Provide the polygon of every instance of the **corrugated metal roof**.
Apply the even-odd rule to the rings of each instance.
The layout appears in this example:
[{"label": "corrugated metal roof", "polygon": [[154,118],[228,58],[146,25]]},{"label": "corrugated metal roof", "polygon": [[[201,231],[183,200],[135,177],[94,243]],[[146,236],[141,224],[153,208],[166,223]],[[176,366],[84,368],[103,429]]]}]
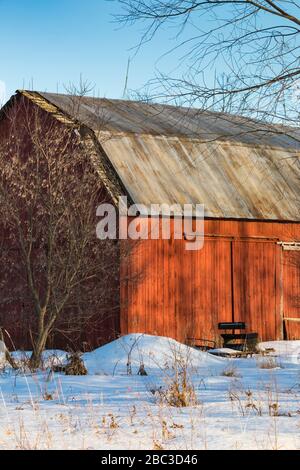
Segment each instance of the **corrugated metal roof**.
[{"label": "corrugated metal roof", "polygon": [[39,95],[77,120],[93,129],[101,145],[133,201],[148,206],[155,203],[177,204],[200,203],[205,205],[205,213],[207,217],[300,221],[300,131],[294,129],[267,125],[239,117],[190,109],[128,101],[73,97],[66,95],[40,93]]},{"label": "corrugated metal roof", "polygon": [[[295,147],[300,149],[300,129],[276,126],[249,119],[244,117],[221,113],[210,112],[197,109],[155,104],[147,104],[142,102],[121,100],[112,100],[104,98],[80,97],[60,94],[40,93],[44,98],[80,121],[95,129],[114,132],[171,136],[183,136],[203,140],[224,139],[248,144],[257,145],[257,143],[278,146]],[[295,141],[292,136],[296,137]]]},{"label": "corrugated metal roof", "polygon": [[265,147],[233,146],[227,143],[203,143],[196,140],[183,139],[179,137],[136,135],[110,137],[102,145],[134,201],[148,205],[152,203],[182,204],[189,203],[204,203],[206,217],[287,220],[300,220],[300,159],[295,160],[294,155],[282,150]]}]

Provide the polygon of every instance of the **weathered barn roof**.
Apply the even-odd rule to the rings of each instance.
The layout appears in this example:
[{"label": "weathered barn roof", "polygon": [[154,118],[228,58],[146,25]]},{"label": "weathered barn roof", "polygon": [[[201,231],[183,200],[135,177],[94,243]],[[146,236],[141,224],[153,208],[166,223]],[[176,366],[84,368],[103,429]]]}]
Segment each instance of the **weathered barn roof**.
[{"label": "weathered barn roof", "polygon": [[[39,93],[44,98],[80,121],[87,124],[93,129],[130,134],[144,134],[187,137],[202,140],[224,139],[228,138],[232,141],[242,142],[246,144],[255,144],[259,143],[273,146],[296,147],[300,148],[300,129],[295,129],[265,124],[248,118],[222,113],[209,112],[197,109],[114,99],[83,97],[49,93]],[[290,136],[296,137],[296,145],[294,140]]]},{"label": "weathered barn roof", "polygon": [[133,201],[148,206],[153,203],[168,204],[203,203],[207,217],[222,218],[300,221],[300,129],[269,125],[241,117],[177,107],[128,101],[80,97],[49,93],[21,92],[54,115],[56,111],[91,128],[121,181]]}]

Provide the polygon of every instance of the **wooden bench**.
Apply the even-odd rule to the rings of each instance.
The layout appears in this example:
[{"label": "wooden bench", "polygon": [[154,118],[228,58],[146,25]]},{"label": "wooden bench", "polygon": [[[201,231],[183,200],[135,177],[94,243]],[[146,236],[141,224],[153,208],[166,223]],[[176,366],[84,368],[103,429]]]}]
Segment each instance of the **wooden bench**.
[{"label": "wooden bench", "polygon": [[[234,349],[240,351],[254,351],[258,340],[258,333],[252,332],[241,332],[241,330],[245,330],[246,326],[245,322],[222,322],[218,324],[218,329],[226,331],[225,333],[219,334],[223,340],[223,348],[229,348]],[[235,333],[236,329],[240,331],[240,333]],[[227,330],[231,330],[230,334]]]},{"label": "wooden bench", "polygon": [[190,337],[186,339],[186,344],[192,347],[205,351],[215,348],[216,344],[216,342],[212,340],[209,340],[201,338],[196,338]]}]

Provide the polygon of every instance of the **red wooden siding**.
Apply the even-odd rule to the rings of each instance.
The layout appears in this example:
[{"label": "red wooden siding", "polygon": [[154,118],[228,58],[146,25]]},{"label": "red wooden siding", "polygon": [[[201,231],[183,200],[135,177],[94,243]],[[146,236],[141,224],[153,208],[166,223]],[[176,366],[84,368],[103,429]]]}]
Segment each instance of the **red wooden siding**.
[{"label": "red wooden siding", "polygon": [[205,221],[205,235],[212,235],[242,238],[249,237],[260,237],[276,239],[283,241],[300,241],[300,223],[293,223],[277,222],[263,221],[223,220],[221,219],[217,220],[209,219]]},{"label": "red wooden siding", "polygon": [[[300,283],[299,270],[295,275],[295,268],[285,268],[284,279],[294,278],[288,288],[282,289],[283,278],[282,249],[278,241],[300,240],[299,224],[290,223],[205,220],[206,237],[203,249],[196,251],[185,251],[185,240],[143,240],[135,246],[129,260],[122,264],[121,289],[121,333],[140,332],[170,336],[182,341],[189,337],[220,341],[217,325],[219,321],[246,321],[248,331],[257,331],[261,340],[273,340],[283,338],[282,299],[283,294],[291,300],[285,300],[285,308],[296,300],[296,296],[300,301]],[[293,324],[294,337],[300,338],[300,331]],[[298,306],[296,311],[291,309],[291,314],[300,316]]]},{"label": "red wooden siding", "polygon": [[235,241],[233,244],[233,262],[234,296],[234,321],[245,321],[248,329],[254,332],[259,332],[260,339],[280,339],[280,322],[279,311],[276,300],[276,290],[278,283],[277,262],[277,251],[281,249],[275,242]]},{"label": "red wooden siding", "polygon": [[127,282],[124,287],[121,320],[121,332],[143,332],[174,337],[184,341],[187,337],[215,338],[217,333],[217,322],[231,320],[231,301],[230,243],[226,241],[208,240],[201,251],[185,251],[184,240],[148,240],[141,242],[134,247],[130,260],[126,267]]},{"label": "red wooden siding", "polygon": [[[191,299],[187,296],[182,299],[182,309],[190,310],[189,304],[191,300],[192,321],[189,325],[189,337],[218,340],[218,335],[217,324],[221,321],[231,321],[232,317],[231,306],[232,302],[231,293],[231,274],[230,267],[231,261],[230,242],[223,240],[206,240],[202,250],[195,252],[189,252],[191,258],[190,261],[191,270],[193,274],[190,278],[186,278],[183,283],[191,283],[193,295]],[[186,251],[183,251],[183,264]],[[181,286],[179,283],[178,287],[179,293],[181,290]],[[184,250],[184,245],[182,242],[182,249]]]},{"label": "red wooden siding", "polygon": [[[283,316],[285,319],[285,327],[286,339],[300,339],[300,251],[282,251],[282,258],[283,280]],[[299,319],[299,322],[291,320],[292,319]]]}]

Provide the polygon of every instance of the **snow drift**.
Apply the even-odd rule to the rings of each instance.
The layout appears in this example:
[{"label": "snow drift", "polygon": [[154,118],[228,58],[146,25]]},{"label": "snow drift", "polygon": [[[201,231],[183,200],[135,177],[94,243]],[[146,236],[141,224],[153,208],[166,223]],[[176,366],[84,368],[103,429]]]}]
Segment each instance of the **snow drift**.
[{"label": "snow drift", "polygon": [[212,366],[216,366],[223,363],[222,359],[215,357],[205,352],[197,350],[176,341],[170,338],[136,333],[127,335],[118,339],[82,356],[89,374],[114,375],[127,374],[127,369],[131,368],[133,374],[137,374],[141,364],[143,364],[147,373],[157,373],[173,366],[176,361],[180,361],[189,367],[196,370],[201,369],[206,369]]}]

